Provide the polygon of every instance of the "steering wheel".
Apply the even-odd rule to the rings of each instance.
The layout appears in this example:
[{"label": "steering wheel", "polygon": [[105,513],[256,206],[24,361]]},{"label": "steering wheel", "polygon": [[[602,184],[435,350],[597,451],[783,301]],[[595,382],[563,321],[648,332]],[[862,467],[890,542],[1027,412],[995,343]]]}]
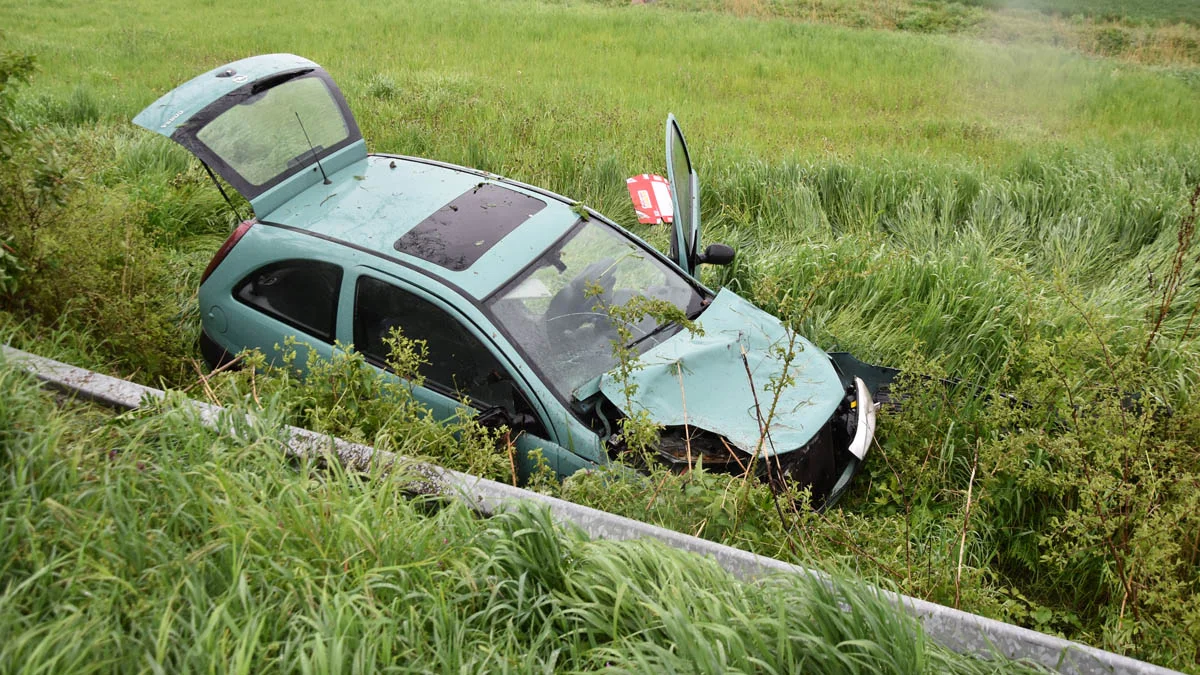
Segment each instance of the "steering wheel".
[{"label": "steering wheel", "polygon": [[[547,337],[555,351],[564,352],[572,344],[592,344],[599,338],[615,339],[617,335],[608,315],[592,308],[611,302],[615,285],[615,258],[608,257],[589,264],[551,299],[546,314]],[[598,285],[601,292],[587,292],[592,284]]]}]

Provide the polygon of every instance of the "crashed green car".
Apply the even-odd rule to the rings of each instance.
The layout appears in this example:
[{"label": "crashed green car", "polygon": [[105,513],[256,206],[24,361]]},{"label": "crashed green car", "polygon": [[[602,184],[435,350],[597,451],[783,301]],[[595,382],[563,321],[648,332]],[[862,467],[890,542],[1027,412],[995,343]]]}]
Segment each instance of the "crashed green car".
[{"label": "crashed green car", "polygon": [[[554,193],[492,174],[422,158],[370,153],[342,94],[327,72],[311,60],[273,53],[217,67],[167,93],[136,116],[134,123],[180,143],[250,202],[256,216],[236,228],[205,270],[199,291],[204,358],[215,368],[248,347],[268,353],[288,335],[328,358],[337,344],[351,344],[375,367],[386,369],[384,339],[394,327],[428,345],[428,357],[416,395],[438,415],[448,419],[468,412],[516,431],[522,471],[530,471],[529,453],[538,448],[561,477],[619,460],[625,448],[617,424],[622,417],[644,411],[661,429],[658,459],[682,470],[701,459],[707,469],[743,472],[754,466],[764,479],[810,488],[816,504],[830,504],[845,490],[873,440],[876,406],[856,360],[831,357],[728,289],[711,291],[696,278],[699,264],[728,264],[735,252],[719,243],[700,251],[699,186],[679,124],[667,116],[666,153],[672,222],[671,251],[664,255],[602,215]],[[646,315],[627,322],[624,334],[604,308],[624,305],[639,295],[671,304],[695,323],[696,331]],[[623,333],[640,366],[620,377],[613,342]],[[773,417],[765,408],[783,381]],[[637,384],[633,398],[625,396],[622,383]]]}]

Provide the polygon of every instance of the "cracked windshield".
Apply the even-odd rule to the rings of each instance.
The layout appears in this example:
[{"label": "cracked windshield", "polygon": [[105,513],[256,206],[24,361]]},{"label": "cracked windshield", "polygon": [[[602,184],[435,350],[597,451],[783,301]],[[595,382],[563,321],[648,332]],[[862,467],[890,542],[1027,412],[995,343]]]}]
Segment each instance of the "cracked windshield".
[{"label": "cracked windshield", "polygon": [[[703,297],[673,269],[603,224],[585,220],[563,244],[545,253],[532,268],[516,278],[488,305],[497,318],[543,373],[559,395],[569,399],[575,389],[617,364],[612,350],[619,334],[605,307],[624,304],[638,295],[666,301],[694,316],[702,307]],[[669,338],[681,328],[675,324],[659,326],[656,318],[647,315],[630,326],[635,351],[642,352]]]}]

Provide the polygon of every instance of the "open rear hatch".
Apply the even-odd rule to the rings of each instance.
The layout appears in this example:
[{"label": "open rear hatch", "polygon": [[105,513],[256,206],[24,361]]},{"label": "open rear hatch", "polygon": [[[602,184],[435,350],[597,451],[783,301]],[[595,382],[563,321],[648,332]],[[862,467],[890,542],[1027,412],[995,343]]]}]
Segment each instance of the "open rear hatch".
[{"label": "open rear hatch", "polygon": [[366,145],[342,94],[325,70],[308,59],[286,53],[252,57],[224,65],[193,79],[162,96],[135,117],[134,123],[167,137],[185,147],[249,201],[259,217],[263,217],[304,190],[323,181],[324,177],[366,157]]}]

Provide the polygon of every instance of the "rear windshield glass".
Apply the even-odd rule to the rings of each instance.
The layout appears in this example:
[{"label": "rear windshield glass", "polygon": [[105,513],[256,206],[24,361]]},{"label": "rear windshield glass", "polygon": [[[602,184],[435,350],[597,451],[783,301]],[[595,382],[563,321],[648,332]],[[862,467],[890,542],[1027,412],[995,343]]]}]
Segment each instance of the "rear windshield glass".
[{"label": "rear windshield glass", "polygon": [[222,113],[197,133],[197,138],[251,185],[260,186],[293,167],[311,162],[313,156],[346,140],[350,133],[339,105],[322,79],[312,75],[298,77],[250,97]]}]

